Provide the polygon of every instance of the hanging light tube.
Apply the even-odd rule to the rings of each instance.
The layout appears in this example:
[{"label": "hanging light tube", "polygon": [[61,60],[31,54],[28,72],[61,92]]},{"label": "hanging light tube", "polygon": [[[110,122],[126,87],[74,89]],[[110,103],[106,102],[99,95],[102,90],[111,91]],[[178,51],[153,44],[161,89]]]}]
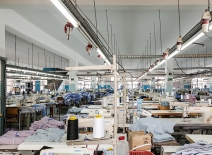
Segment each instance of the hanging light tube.
[{"label": "hanging light tube", "polygon": [[105,62],[109,65],[111,65],[110,61],[107,59],[105,59]]},{"label": "hanging light tube", "polygon": [[70,14],[64,5],[64,4],[61,3],[60,0],[51,0],[51,1],[58,9],[73,25],[74,27],[78,27],[78,23],[76,19]]},{"label": "hanging light tube", "polygon": [[100,49],[98,47],[97,51],[101,57],[101,58],[106,59],[105,55],[104,55]]},{"label": "hanging light tube", "polygon": [[[69,11],[63,3],[59,0],[50,0],[58,9],[74,26],[74,27],[78,27],[79,30],[88,41],[93,45],[97,47],[97,51],[105,61],[106,57],[102,52],[92,40],[91,38],[90,40],[90,36],[89,38],[84,31],[86,31],[81,27],[80,27],[77,26],[79,25],[78,21],[74,18],[72,14],[69,13]],[[106,60],[106,62],[110,65],[112,64],[108,61],[110,60]]]},{"label": "hanging light tube", "polygon": [[[194,42],[196,41],[203,36],[204,36],[204,33],[202,32],[200,33],[188,41],[189,42],[184,43],[181,49],[181,51],[179,51],[175,50],[173,53],[168,56],[167,60],[173,57],[177,54],[181,52],[183,50],[187,48],[189,46]],[[163,60],[156,66],[152,69],[151,68],[150,73],[152,71],[167,61],[165,59]],[[137,79],[138,80],[139,80],[145,76],[147,75],[145,73],[144,75]],[[209,29],[212,30],[212,24]]]}]

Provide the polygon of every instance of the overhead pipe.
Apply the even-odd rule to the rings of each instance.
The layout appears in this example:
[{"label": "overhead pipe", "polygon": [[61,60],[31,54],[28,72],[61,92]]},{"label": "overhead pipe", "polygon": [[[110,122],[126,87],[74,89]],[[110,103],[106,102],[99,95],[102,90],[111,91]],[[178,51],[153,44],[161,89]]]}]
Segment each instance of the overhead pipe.
[{"label": "overhead pipe", "polygon": [[[163,56],[161,55],[117,55],[117,58],[126,59],[146,59],[155,58],[159,58]],[[174,58],[211,58],[212,56],[212,54],[181,54],[174,56]]]}]

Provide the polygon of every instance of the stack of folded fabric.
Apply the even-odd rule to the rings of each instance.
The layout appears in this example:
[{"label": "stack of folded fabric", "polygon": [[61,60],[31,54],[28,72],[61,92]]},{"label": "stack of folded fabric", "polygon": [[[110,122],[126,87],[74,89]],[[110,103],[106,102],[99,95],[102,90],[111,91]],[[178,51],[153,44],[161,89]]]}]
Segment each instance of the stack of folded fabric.
[{"label": "stack of folded fabric", "polygon": [[28,130],[24,131],[25,130],[21,131],[9,131],[0,137],[0,145],[13,145],[13,144],[17,145],[22,143],[26,137],[33,135],[34,131],[32,130]]},{"label": "stack of folded fabric", "polygon": [[178,149],[177,148],[177,152],[172,154],[173,155],[212,155],[212,144],[208,144],[207,142],[203,141],[198,141],[198,142],[190,144],[186,144]]},{"label": "stack of folded fabric", "polygon": [[35,134],[27,137],[24,141],[27,142],[58,142],[62,137],[65,133],[65,129],[54,128],[50,128],[45,130],[41,129],[38,129]]},{"label": "stack of folded fabric", "polygon": [[35,122],[31,124],[30,130],[46,129],[51,128],[64,128],[65,123],[61,121],[54,120],[53,118],[45,117],[44,116],[41,120],[37,121],[35,121]]},{"label": "stack of folded fabric", "polygon": [[153,142],[163,142],[167,141],[176,140],[168,133],[172,133],[174,132],[173,128],[176,123],[167,121],[160,120],[156,118],[148,117],[146,118],[140,118],[138,122],[135,124],[130,125],[129,129],[134,132],[139,131],[145,131],[145,133],[152,133],[153,135]]}]

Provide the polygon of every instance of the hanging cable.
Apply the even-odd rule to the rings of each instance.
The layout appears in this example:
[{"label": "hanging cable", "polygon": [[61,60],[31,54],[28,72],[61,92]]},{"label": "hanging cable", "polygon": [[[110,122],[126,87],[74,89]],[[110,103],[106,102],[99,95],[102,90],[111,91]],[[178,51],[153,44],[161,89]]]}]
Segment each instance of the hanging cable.
[{"label": "hanging cable", "polygon": [[33,42],[32,44],[32,69],[33,67]]},{"label": "hanging cable", "polygon": [[176,59],[177,58],[174,58],[177,65],[180,70],[185,74],[186,74],[179,65]]},{"label": "hanging cable", "polygon": [[159,11],[159,16],[160,28],[160,43],[161,49],[161,53],[163,56],[162,47],[162,33],[161,35],[162,32],[161,27],[161,23],[160,10]]},{"label": "hanging cable", "polygon": [[[195,62],[201,67],[203,68],[201,69],[205,69],[201,64],[194,59]],[[190,50],[187,50],[189,53],[190,55]],[[192,57],[193,60],[193,55],[191,55]]]},{"label": "hanging cable", "polygon": [[107,25],[107,29],[108,41],[108,52],[109,50],[109,33],[108,22],[108,18],[107,11],[106,9],[106,13]]},{"label": "hanging cable", "polygon": [[150,34],[150,66],[151,64],[151,32]]},{"label": "hanging cable", "polygon": [[[149,47],[148,43],[148,39],[147,42],[147,56],[148,54],[148,45]],[[148,58],[147,61],[147,66],[149,69],[148,64]]]},{"label": "hanging cable", "polygon": [[96,27],[96,34],[98,39],[98,33],[97,28],[98,24],[97,26],[97,20],[96,9],[95,0],[93,0],[94,4],[95,17]]},{"label": "hanging cable", "polygon": [[28,69],[29,67],[29,47],[28,49]]},{"label": "hanging cable", "polygon": [[212,39],[212,37],[211,37],[205,33],[205,37],[206,36],[210,39]]},{"label": "hanging cable", "polygon": [[39,69],[39,51],[38,53],[38,71]]},{"label": "hanging cable", "polygon": [[115,49],[116,48],[115,41],[115,33],[114,35],[114,51],[115,55],[117,55]]},{"label": "hanging cable", "polygon": [[[145,57],[145,64],[145,68],[148,68],[146,67],[147,65],[147,58]],[[147,54],[146,49],[146,45],[145,47],[145,56],[148,55]]]},{"label": "hanging cable", "polygon": [[111,28],[111,45],[113,51],[113,43],[112,30],[112,24],[110,24]]},{"label": "hanging cable", "polygon": [[154,24],[154,35],[155,47],[155,56],[156,54],[156,37],[155,26],[155,22]]},{"label": "hanging cable", "polygon": [[210,11],[210,0],[208,0],[208,11]]},{"label": "hanging cable", "polygon": [[15,36],[15,67],[17,65],[16,62],[16,56],[17,58],[16,53],[16,34]]},{"label": "hanging cable", "polygon": [[179,36],[181,36],[181,24],[180,13],[180,9],[179,0],[178,1],[178,11],[179,23]]}]

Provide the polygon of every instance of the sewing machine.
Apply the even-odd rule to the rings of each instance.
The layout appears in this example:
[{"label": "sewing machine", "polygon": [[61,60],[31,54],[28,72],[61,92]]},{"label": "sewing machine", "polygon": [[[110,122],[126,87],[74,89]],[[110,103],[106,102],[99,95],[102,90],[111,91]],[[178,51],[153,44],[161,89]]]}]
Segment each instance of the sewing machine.
[{"label": "sewing machine", "polygon": [[100,114],[104,117],[108,117],[106,118],[111,117],[112,113],[111,114],[111,110],[103,109],[84,109],[80,111],[82,112],[80,113],[88,114],[88,117],[93,117],[98,114]]},{"label": "sewing machine", "polygon": [[16,105],[18,107],[22,106],[21,105],[21,100],[16,99],[16,97],[14,94],[11,98],[7,98],[6,103],[8,105]]},{"label": "sewing machine", "polygon": [[92,155],[94,154],[94,150],[90,149],[82,148],[65,148],[61,149],[46,149],[41,151],[40,154],[41,155]]},{"label": "sewing machine", "polygon": [[[43,95],[39,96],[36,100],[36,102],[41,103],[46,103],[50,102],[50,96],[48,95]],[[46,99],[42,100],[40,100],[38,99],[42,97]]]},{"label": "sewing machine", "polygon": [[202,122],[212,122],[212,108],[208,107],[189,107],[187,110],[188,115],[190,113],[201,113],[201,116]]},{"label": "sewing machine", "polygon": [[188,116],[187,111],[188,113],[189,102],[175,102],[173,101],[168,103],[170,103],[170,110],[171,108],[171,107],[175,107],[179,106],[182,107],[182,112],[183,116],[182,116],[184,120],[182,121],[185,121],[185,117],[187,117]]},{"label": "sewing machine", "polygon": [[209,101],[196,101],[196,106],[199,107],[206,107],[211,106],[211,99],[207,100]]}]

